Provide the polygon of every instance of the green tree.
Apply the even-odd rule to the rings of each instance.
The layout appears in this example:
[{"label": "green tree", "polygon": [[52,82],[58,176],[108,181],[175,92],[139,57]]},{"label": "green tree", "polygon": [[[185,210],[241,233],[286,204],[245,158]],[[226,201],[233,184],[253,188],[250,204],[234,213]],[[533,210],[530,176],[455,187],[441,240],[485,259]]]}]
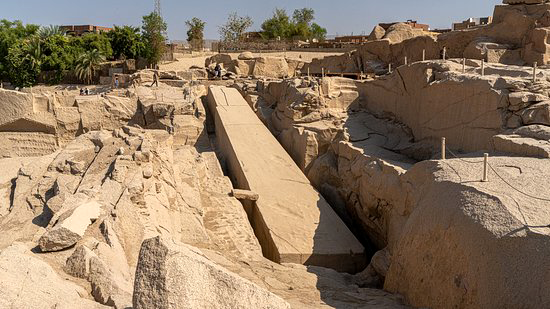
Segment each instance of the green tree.
[{"label": "green tree", "polygon": [[9,21],[4,19],[0,21],[0,80],[9,80],[8,72],[10,64],[8,60],[9,50],[10,48],[15,46],[18,41],[28,38],[36,34],[39,28],[39,26],[31,24],[23,25],[22,21]]},{"label": "green tree", "polygon": [[166,45],[166,38],[164,35],[167,29],[167,25],[161,16],[155,12],[143,17],[142,34],[146,45],[146,49],[145,53],[149,63],[156,65],[160,62],[165,51]]},{"label": "green tree", "polygon": [[293,15],[294,31],[293,36],[302,39],[308,39],[312,38],[311,24],[314,19],[314,10],[309,8],[304,8],[302,9],[298,9],[294,11]]},{"label": "green tree", "polygon": [[78,57],[75,72],[78,78],[87,83],[91,84],[97,70],[100,64],[105,61],[105,57],[101,54],[99,50],[95,49],[91,51],[87,51]]},{"label": "green tree", "polygon": [[101,34],[92,33],[88,33],[82,36],[82,40],[83,48],[87,51],[92,51],[96,49],[105,57],[108,59],[112,57],[113,52],[110,41],[106,34],[100,33]]},{"label": "green tree", "polygon": [[83,45],[82,38],[66,36],[57,34],[58,35],[52,35],[41,42],[41,50],[43,57],[41,68],[42,71],[53,72],[53,75],[49,74],[48,76],[50,79],[45,81],[50,84],[56,84],[60,82],[68,71],[73,70],[76,65],[76,60],[80,54],[84,53],[85,49]]},{"label": "green tree", "polygon": [[275,38],[287,39],[291,37],[293,32],[293,25],[287,13],[284,9],[275,9],[273,16],[265,21],[261,26],[262,32],[262,37],[265,39],[277,39]]},{"label": "green tree", "polygon": [[186,24],[188,28],[187,34],[188,38],[187,40],[191,46],[195,50],[202,50],[204,46],[204,30],[206,23],[200,19],[195,17],[190,20],[186,21]]},{"label": "green tree", "polygon": [[253,22],[251,18],[247,16],[238,16],[236,12],[230,14],[226,23],[219,28],[219,32],[221,36],[222,41],[227,44],[232,43],[236,43],[240,42],[245,31],[253,25]]},{"label": "green tree", "polygon": [[19,40],[9,48],[7,56],[5,60],[5,67],[6,71],[4,73],[10,82],[17,87],[28,87],[36,84],[37,77],[40,72],[40,68],[31,57],[31,46],[28,41]]},{"label": "green tree", "polygon": [[327,32],[326,28],[321,27],[321,26],[316,23],[312,23],[310,30],[312,38],[316,39],[320,41],[324,41],[326,38]]},{"label": "green tree", "polygon": [[326,29],[315,23],[312,21],[315,20],[315,11],[310,8],[304,8],[302,9],[298,9],[294,11],[293,16],[294,32],[292,36],[296,38],[308,40],[309,39],[313,39],[324,40],[327,32]]},{"label": "green tree", "polygon": [[315,13],[313,9],[307,8],[294,10],[292,20],[284,9],[276,9],[272,17],[266,20],[262,25],[262,37],[265,39],[275,39],[279,38],[284,39],[313,39],[324,40],[327,32],[326,29],[315,23],[313,23]]},{"label": "green tree", "polygon": [[38,34],[40,38],[41,39],[45,39],[51,36],[58,35],[63,35],[65,34],[58,25],[50,25],[50,26],[46,26],[42,27],[38,30]]},{"label": "green tree", "polygon": [[305,8],[301,9],[296,9],[293,14],[293,21],[297,24],[304,24],[309,26],[314,19],[314,15],[315,13],[313,9],[309,8]]},{"label": "green tree", "polygon": [[146,48],[141,35],[139,32],[139,28],[135,27],[127,26],[123,26],[121,27],[115,26],[114,29],[107,34],[110,40],[113,52],[113,56],[117,59],[136,59],[140,56],[145,56],[145,50]]},{"label": "green tree", "polygon": [[29,49],[28,51],[33,69],[41,69],[44,58],[44,56],[42,52],[42,45],[39,37],[37,36],[33,36],[29,41]]}]

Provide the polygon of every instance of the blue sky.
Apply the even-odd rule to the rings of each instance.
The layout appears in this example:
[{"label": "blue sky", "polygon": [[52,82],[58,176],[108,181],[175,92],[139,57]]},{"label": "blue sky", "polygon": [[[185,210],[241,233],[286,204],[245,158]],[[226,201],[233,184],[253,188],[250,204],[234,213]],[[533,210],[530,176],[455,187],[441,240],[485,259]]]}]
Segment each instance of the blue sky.
[{"label": "blue sky", "polygon": [[[369,33],[375,24],[382,22],[400,21],[411,19],[430,24],[432,28],[448,28],[453,21],[460,21],[470,17],[492,16],[494,6],[503,2],[500,0],[376,0],[206,0],[162,0],[163,15],[168,23],[170,40],[186,39],[185,21],[196,16],[206,21],[205,38],[218,39],[218,26],[224,23],[229,13],[235,11],[242,15],[251,16],[255,22],[251,30],[259,29],[262,21],[271,16],[274,8],[284,8],[291,13],[295,8],[310,7],[316,10],[316,22],[325,27],[330,35],[355,33],[353,34]],[[57,24],[94,24],[103,26],[122,25],[127,24],[139,26],[141,22],[141,17],[153,10],[153,0],[22,0],[14,1],[2,0],[0,4],[0,19],[21,20],[26,23],[35,23],[44,25]]]}]

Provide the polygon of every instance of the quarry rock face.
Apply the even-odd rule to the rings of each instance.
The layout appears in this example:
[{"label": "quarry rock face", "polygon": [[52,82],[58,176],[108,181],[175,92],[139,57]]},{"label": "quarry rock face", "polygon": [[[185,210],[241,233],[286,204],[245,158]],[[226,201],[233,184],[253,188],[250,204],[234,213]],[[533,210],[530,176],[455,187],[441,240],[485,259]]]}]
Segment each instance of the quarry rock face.
[{"label": "quarry rock face", "polygon": [[157,237],[144,241],[140,253],[139,261],[136,272],[136,278],[133,304],[135,308],[187,308],[191,307],[226,308],[241,308],[245,307],[262,308],[290,308],[289,304],[279,297],[211,262],[197,250],[182,244],[177,244],[170,240]]},{"label": "quarry rock face", "polygon": [[[75,308],[132,307],[137,267],[146,266],[141,278],[147,282],[156,282],[157,278],[149,277],[148,254],[141,262],[140,249],[144,240],[161,235],[185,244],[184,264],[203,265],[210,280],[191,276],[186,278],[197,283],[184,295],[177,284],[169,289],[183,298],[182,307],[187,308],[186,295],[196,295],[188,301],[203,303],[221,297],[216,304],[222,307],[231,306],[223,295],[232,295],[232,302],[244,308],[253,299],[260,308],[317,307],[319,303],[330,303],[351,308],[363,308],[362,300],[392,308],[406,308],[400,297],[380,290],[360,288],[352,284],[351,275],[320,267],[310,268],[299,265],[281,265],[266,259],[242,203],[253,203],[262,199],[257,193],[236,189],[224,172],[209,139],[206,111],[201,99],[206,93],[203,85],[195,85],[180,89],[169,86],[151,87],[137,86],[113,95],[121,97],[110,101],[135,100],[137,106],[132,124],[121,121],[115,129],[75,133],[74,140],[57,145],[52,154],[39,157],[13,157],[0,159],[0,165],[5,172],[0,179],[0,230],[4,236],[0,238],[0,255],[10,254],[5,263],[17,262],[17,267],[8,264],[3,268],[11,275],[0,278],[10,288],[5,288],[2,300],[9,306],[43,308],[33,302],[42,302],[46,307]],[[26,243],[25,258],[51,272],[41,281],[54,283],[53,288],[45,285],[25,292],[29,299],[19,299],[11,274],[20,281],[26,276],[26,270],[16,268],[25,263],[12,256],[11,246],[18,241]],[[59,95],[56,100],[75,102],[73,98]],[[199,289],[200,285],[217,286],[216,290]],[[163,278],[168,282],[179,277],[168,274]],[[320,293],[318,285],[319,281],[325,282]],[[350,298],[345,295],[351,292],[359,298]],[[81,121],[87,117],[87,112],[79,116]],[[187,244],[201,249],[188,249]],[[26,101],[26,95],[16,97]],[[232,282],[229,289],[224,282]],[[34,270],[29,273],[35,278]]]},{"label": "quarry rock face", "polygon": [[[544,205],[548,201],[544,190],[529,191],[529,183],[538,188],[536,175],[545,175],[544,164],[549,156],[548,127],[545,120],[548,89],[545,70],[541,68],[537,83],[533,82],[526,68],[496,64],[485,65],[485,76],[481,76],[480,63],[471,61],[463,68],[459,61],[427,61],[399,67],[392,74],[365,81],[354,81],[338,78],[290,80],[259,83],[256,92],[249,89],[244,93],[260,117],[339,215],[358,234],[368,235],[368,240],[381,250],[373,258],[370,265],[354,279],[361,286],[383,286],[386,290],[402,294],[412,306],[435,308],[521,306],[520,300],[537,290],[544,289],[546,272],[537,272],[522,262],[527,251],[534,260],[545,259],[550,253],[546,250],[534,252],[534,248],[542,248],[546,234]],[[499,157],[490,160],[489,183],[481,183],[483,163],[479,150],[505,152],[520,158]],[[417,162],[440,157],[441,137],[447,137],[448,159],[459,153],[471,158]],[[519,283],[525,272],[539,279],[525,286]],[[502,279],[517,287],[490,290],[487,286],[498,286]],[[548,300],[540,299],[529,303],[526,307],[544,306]],[[422,244],[429,248],[424,254],[414,255]],[[431,265],[419,272],[422,262]],[[516,266],[496,269],[503,264]],[[486,235],[477,241],[474,235]],[[435,276],[442,280],[430,280]]]},{"label": "quarry rock face", "polygon": [[296,59],[273,57],[256,57],[250,52],[244,52],[237,57],[234,61],[229,54],[218,54],[207,59],[205,63],[207,67],[213,68],[217,64],[221,65],[230,72],[240,77],[247,77],[252,76],[270,78],[283,78],[296,76],[298,70],[302,69],[304,63],[301,59]]},{"label": "quarry rock face", "polygon": [[405,24],[395,24],[393,31],[388,30],[382,37],[382,31],[376,29],[370,40],[355,51],[341,56],[323,58],[306,65],[312,73],[320,74],[323,67],[331,72],[342,73],[374,72],[380,74],[380,65],[386,69],[390,63],[394,68],[405,63],[405,59],[417,61],[422,60],[423,52],[426,60],[441,59],[445,48],[447,58],[463,58],[483,60],[490,62],[519,65],[538,63],[539,65],[548,63],[549,57],[547,40],[548,34],[546,17],[550,8],[544,0],[512,0],[503,2],[510,5],[497,5],[494,10],[492,23],[479,27],[458,31],[453,31],[440,34],[420,31]]},{"label": "quarry rock face", "polygon": [[[257,104],[266,104],[258,114],[262,117],[262,113],[272,110],[264,121],[270,124],[284,146],[299,165],[306,171],[311,163],[334,139],[339,125],[349,129],[356,128],[351,121],[346,122],[350,115],[337,112],[338,108],[364,109],[378,118],[390,118],[404,125],[417,143],[399,145],[400,151],[419,159],[427,158],[423,154],[439,146],[441,137],[445,137],[452,147],[461,151],[498,150],[499,145],[493,144],[493,137],[510,129],[516,129],[533,124],[546,124],[548,91],[533,88],[523,68],[495,64],[487,65],[485,76],[479,76],[480,67],[474,62],[466,66],[464,75],[461,65],[452,61],[427,61],[397,68],[395,73],[373,80],[360,82],[338,78],[325,78],[316,91],[316,84],[302,81],[297,85],[290,81],[269,83]],[[544,139],[530,137],[536,143],[547,143]],[[411,150],[418,147],[425,148],[423,152]],[[341,124],[336,125],[330,118],[338,120]],[[278,102],[273,105],[269,100]]]},{"label": "quarry rock face", "polygon": [[[441,34],[425,32],[403,24],[374,28],[370,41],[353,51],[305,63],[300,59],[250,54],[220,54],[207,58],[204,66],[182,70],[144,70],[124,77],[123,88],[91,87],[93,95],[81,95],[71,86],[43,86],[18,90],[0,90],[0,308],[410,308],[549,308],[549,200],[546,180],[550,172],[550,71],[547,67],[548,5],[545,1],[507,1],[495,8],[493,24]],[[368,72],[367,78],[319,77],[323,69],[331,74]],[[223,67],[223,79],[207,81],[217,63]],[[149,85],[158,74],[159,86]]]}]

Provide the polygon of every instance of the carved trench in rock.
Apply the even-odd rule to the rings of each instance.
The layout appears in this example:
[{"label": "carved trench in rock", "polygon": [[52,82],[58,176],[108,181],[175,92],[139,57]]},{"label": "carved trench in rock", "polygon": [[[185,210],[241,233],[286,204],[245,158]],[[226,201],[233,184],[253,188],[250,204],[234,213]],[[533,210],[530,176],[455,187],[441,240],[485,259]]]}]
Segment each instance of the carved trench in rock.
[{"label": "carved trench in rock", "polygon": [[[356,273],[362,271],[368,264],[373,254],[377,251],[361,229],[350,220],[349,217],[345,217],[346,212],[337,201],[333,199],[327,193],[323,194],[321,188],[315,188],[323,197],[332,209],[347,228],[364,249],[364,251],[361,255],[361,260],[353,270],[340,269],[334,268],[338,271],[343,272]],[[247,200],[240,200],[246,212],[252,228],[262,248],[263,253],[265,257],[275,262],[281,263],[280,258],[275,251],[273,241],[269,238],[274,237],[282,238],[275,234],[273,230],[270,230],[266,223],[257,209],[255,201]],[[237,175],[229,166],[228,161],[232,159],[225,158],[221,147],[233,147],[229,143],[218,139],[216,127],[217,122],[209,106],[207,97],[203,97],[202,100],[206,108],[206,126],[210,141],[212,141],[215,151],[224,173],[231,181],[234,188],[249,190],[250,188],[243,187],[242,180],[239,182],[238,178],[242,178],[242,175]],[[306,262],[302,261],[288,262],[309,265],[314,265],[320,259],[336,259],[328,255],[321,257],[316,257],[314,253]],[[327,152],[331,145],[322,145],[323,150]],[[354,256],[353,252],[348,252],[344,255],[349,255]],[[288,245],[293,245],[287,241]],[[330,266],[322,266],[330,268]],[[266,129],[269,130],[266,125]]]}]

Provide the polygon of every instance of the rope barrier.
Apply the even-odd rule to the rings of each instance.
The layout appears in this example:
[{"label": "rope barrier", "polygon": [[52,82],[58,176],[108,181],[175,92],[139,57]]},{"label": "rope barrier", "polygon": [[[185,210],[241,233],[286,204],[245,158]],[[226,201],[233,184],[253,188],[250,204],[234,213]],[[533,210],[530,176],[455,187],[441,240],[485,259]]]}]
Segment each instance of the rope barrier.
[{"label": "rope barrier", "polygon": [[528,197],[538,200],[550,202],[550,198],[538,197],[522,191],[511,184],[502,176],[501,176],[491,164],[488,164],[489,168],[496,174],[498,178],[500,178],[503,182],[516,191]]},{"label": "rope barrier", "polygon": [[[498,178],[504,182],[507,185],[517,192],[533,199],[539,200],[542,201],[550,202],[550,198],[542,197],[540,197],[530,194],[519,189],[513,185],[502,176],[497,171],[489,162],[488,164],[489,168],[496,174]],[[446,152],[448,152],[454,157],[459,160],[469,164],[479,164],[484,163],[484,160],[474,161],[466,160],[457,156],[455,153],[448,149],[446,149]]]},{"label": "rope barrier", "polygon": [[446,151],[450,153],[451,155],[457,159],[466,163],[473,164],[485,163],[484,162],[483,160],[475,161],[471,161],[461,158],[453,152],[451,150],[447,149]]}]

